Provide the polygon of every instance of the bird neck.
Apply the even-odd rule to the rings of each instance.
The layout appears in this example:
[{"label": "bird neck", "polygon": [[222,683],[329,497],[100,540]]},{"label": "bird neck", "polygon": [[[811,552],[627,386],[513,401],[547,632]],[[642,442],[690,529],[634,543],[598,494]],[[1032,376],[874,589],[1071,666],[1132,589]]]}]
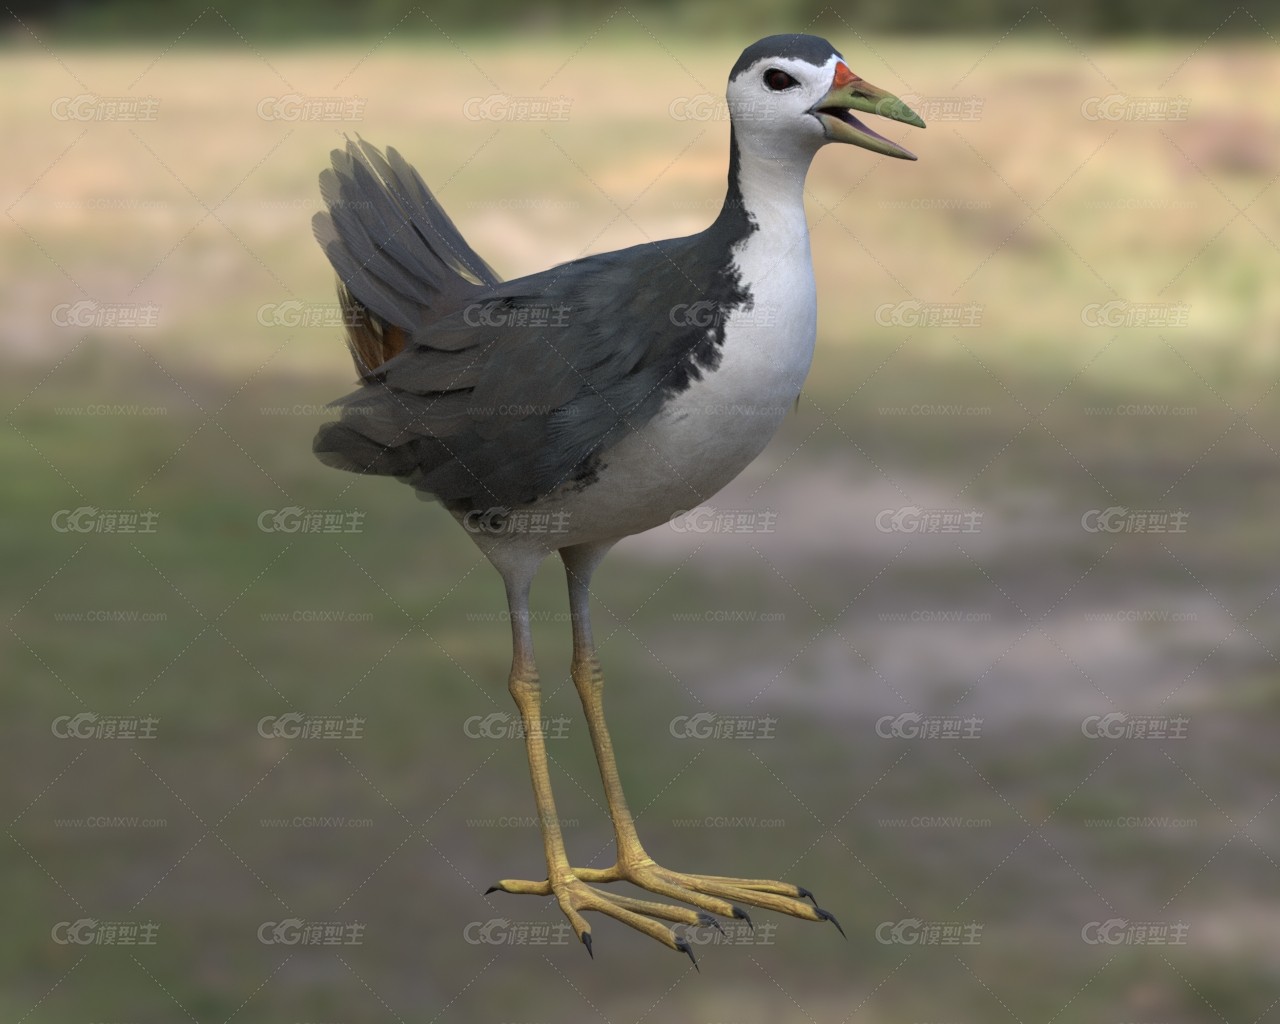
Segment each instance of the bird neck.
[{"label": "bird neck", "polygon": [[803,204],[804,182],[815,151],[789,149],[784,152],[778,152],[759,142],[741,139],[731,126],[730,137],[730,155],[727,193],[719,218],[737,220],[745,216],[758,228],[767,225],[770,230],[786,230],[808,236]]}]

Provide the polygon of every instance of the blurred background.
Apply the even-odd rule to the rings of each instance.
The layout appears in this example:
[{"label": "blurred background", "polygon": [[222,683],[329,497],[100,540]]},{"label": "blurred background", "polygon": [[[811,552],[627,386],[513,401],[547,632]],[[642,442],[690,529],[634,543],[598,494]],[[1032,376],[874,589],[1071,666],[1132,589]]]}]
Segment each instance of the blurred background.
[{"label": "blurred background", "polygon": [[[471,1021],[1260,1022],[1280,1014],[1280,703],[1277,502],[1280,498],[1277,7],[1087,2],[1059,7],[873,0],[851,4],[464,5],[20,3],[5,16],[0,96],[10,147],[0,169],[0,384],[5,404],[5,651],[0,1019],[19,1021]],[[765,33],[799,30],[827,36],[860,75],[908,100],[930,127],[884,129],[920,155],[909,165],[840,146],[818,154],[807,191],[820,309],[818,354],[802,403],[763,457],[703,511],[620,544],[595,580],[595,615],[622,775],[648,849],[674,869],[783,878],[809,886],[849,935],[758,911],[755,930],[692,934],[702,970],[617,923],[598,918],[590,961],[550,900],[482,893],[496,878],[544,875],[524,756],[505,685],[511,649],[499,579],[448,516],[395,483],[327,471],[310,454],[311,435],[355,378],[336,322],[332,273],[311,236],[317,174],[346,135],[396,147],[418,168],[471,243],[507,278],[588,253],[700,230],[720,207],[728,155],[723,83],[741,48]],[[574,863],[611,864],[611,832],[569,671],[569,624],[559,567],[547,563],[533,594],[556,796]]]}]

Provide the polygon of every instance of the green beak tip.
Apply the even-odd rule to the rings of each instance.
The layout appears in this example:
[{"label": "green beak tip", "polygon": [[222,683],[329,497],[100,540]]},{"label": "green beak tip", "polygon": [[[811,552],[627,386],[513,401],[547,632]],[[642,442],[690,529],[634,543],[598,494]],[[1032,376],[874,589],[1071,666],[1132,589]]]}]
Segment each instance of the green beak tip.
[{"label": "green beak tip", "polygon": [[909,107],[899,99],[881,101],[876,107],[874,113],[890,118],[894,120],[922,128],[926,127],[924,121]]}]

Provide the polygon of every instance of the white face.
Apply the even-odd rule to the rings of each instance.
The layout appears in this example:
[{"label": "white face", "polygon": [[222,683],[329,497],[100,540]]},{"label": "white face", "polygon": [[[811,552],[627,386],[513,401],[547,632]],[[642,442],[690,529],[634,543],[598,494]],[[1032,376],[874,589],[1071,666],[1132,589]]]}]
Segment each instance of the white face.
[{"label": "white face", "polygon": [[828,140],[821,121],[810,111],[831,89],[836,66],[841,59],[834,54],[822,68],[795,58],[764,58],[754,63],[729,83],[727,100],[738,142],[743,151],[782,159],[791,154],[810,156]]}]

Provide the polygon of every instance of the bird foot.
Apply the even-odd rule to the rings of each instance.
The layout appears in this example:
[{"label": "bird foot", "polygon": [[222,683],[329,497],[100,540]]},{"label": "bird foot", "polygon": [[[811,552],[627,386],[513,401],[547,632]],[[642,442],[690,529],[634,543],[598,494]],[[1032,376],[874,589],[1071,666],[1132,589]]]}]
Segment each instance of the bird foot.
[{"label": "bird foot", "polygon": [[[809,890],[793,884],[778,881],[685,873],[667,869],[646,857],[637,861],[621,862],[609,868],[569,868],[569,875],[552,880],[502,880],[488,890],[521,894],[554,895],[578,936],[591,953],[591,928],[582,916],[582,911],[599,911],[653,937],[674,950],[686,953],[697,967],[688,939],[653,918],[693,926],[719,926],[712,914],[743,920],[750,926],[752,921],[743,904],[776,911],[810,921],[830,921],[845,935],[834,915],[816,905]],[[590,884],[625,881],[653,893],[690,906],[675,905],[604,892]]]}]

